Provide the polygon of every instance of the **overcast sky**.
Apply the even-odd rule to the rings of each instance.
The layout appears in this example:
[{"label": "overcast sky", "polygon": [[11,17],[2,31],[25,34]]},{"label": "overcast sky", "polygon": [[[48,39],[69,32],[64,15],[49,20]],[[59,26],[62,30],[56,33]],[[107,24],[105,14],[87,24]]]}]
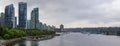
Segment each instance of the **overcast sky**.
[{"label": "overcast sky", "polygon": [[28,18],[27,18],[29,21],[30,17],[30,13],[33,8],[38,7],[39,7],[39,19],[40,21],[49,25],[56,25],[54,26],[59,27],[60,23],[61,24],[65,25],[66,28],[70,28],[83,27],[107,27],[111,26],[109,27],[115,26],[113,27],[118,26],[116,27],[120,26],[120,0],[0,0],[0,12],[4,12],[4,10],[5,6],[10,4],[14,4],[15,10],[15,16],[18,16],[18,2],[27,2],[28,6],[28,10],[27,14]]}]

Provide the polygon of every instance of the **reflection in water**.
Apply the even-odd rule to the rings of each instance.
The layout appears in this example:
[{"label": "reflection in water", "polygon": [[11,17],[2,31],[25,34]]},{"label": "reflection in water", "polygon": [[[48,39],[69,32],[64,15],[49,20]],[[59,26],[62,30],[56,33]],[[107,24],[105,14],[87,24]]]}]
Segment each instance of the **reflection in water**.
[{"label": "reflection in water", "polygon": [[38,41],[31,41],[31,46],[38,46]]},{"label": "reflection in water", "polygon": [[25,45],[29,42],[25,41],[23,41],[19,43],[19,46],[27,46]]},{"label": "reflection in water", "polygon": [[31,46],[31,41],[25,41],[26,46]]},{"label": "reflection in water", "polygon": [[14,46],[19,46],[19,44],[15,44]]},{"label": "reflection in water", "polygon": [[56,36],[55,38],[49,40],[39,41],[26,41],[26,40],[19,43],[17,43],[13,46],[120,46],[119,42],[120,44],[120,38],[116,36],[105,35],[95,34],[87,34],[75,33],[71,33],[69,34],[65,34],[60,36]]},{"label": "reflection in water", "polygon": [[59,39],[60,43],[59,42],[58,46],[64,46],[64,36],[60,36],[60,41]]}]

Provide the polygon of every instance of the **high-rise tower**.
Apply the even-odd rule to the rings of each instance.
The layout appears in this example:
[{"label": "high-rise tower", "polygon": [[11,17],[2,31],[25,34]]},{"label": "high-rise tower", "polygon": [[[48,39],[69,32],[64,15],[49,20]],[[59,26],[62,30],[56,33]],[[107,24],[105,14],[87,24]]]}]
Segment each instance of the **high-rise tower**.
[{"label": "high-rise tower", "polygon": [[5,26],[5,13],[1,12],[3,13],[0,13],[0,26],[3,27]]},{"label": "high-rise tower", "polygon": [[32,24],[31,22],[32,26],[32,29],[38,29],[39,25],[39,9],[38,8],[34,8],[31,13],[31,20]]},{"label": "high-rise tower", "polygon": [[26,29],[27,27],[27,3],[23,2],[19,2],[19,28],[22,29]]},{"label": "high-rise tower", "polygon": [[60,31],[64,31],[64,25],[62,23],[60,26]]},{"label": "high-rise tower", "polygon": [[11,4],[5,7],[5,26],[10,28],[14,28],[15,26],[15,17],[14,12],[14,8],[13,4]]}]

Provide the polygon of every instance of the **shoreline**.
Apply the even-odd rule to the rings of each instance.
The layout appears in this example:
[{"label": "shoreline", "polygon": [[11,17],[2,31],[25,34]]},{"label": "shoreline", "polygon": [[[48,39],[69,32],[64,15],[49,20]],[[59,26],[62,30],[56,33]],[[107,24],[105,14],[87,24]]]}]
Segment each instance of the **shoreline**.
[{"label": "shoreline", "polygon": [[11,46],[15,43],[22,40],[21,36],[20,38],[15,38],[7,40],[2,40],[1,44],[0,42],[1,45],[0,46]]},{"label": "shoreline", "polygon": [[[15,38],[7,40],[1,40],[0,42],[0,46],[11,46],[15,44],[17,42],[24,40],[30,40],[35,41],[39,40],[39,41],[43,40],[47,40],[51,39],[55,36],[59,36],[61,34],[54,34],[52,35],[40,35],[39,38],[37,36],[29,36],[17,38]],[[34,38],[38,38],[39,39],[32,39]]]}]

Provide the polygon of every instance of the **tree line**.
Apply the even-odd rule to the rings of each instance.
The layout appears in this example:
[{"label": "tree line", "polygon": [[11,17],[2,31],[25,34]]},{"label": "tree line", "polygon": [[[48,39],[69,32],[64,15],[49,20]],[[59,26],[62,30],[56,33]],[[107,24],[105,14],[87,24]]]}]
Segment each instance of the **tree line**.
[{"label": "tree line", "polygon": [[30,29],[25,29],[27,30],[23,29],[16,29],[4,27],[0,27],[0,39],[9,39],[21,37],[27,36],[31,36],[44,35],[51,35],[56,33],[53,31],[48,30],[44,30]]}]

